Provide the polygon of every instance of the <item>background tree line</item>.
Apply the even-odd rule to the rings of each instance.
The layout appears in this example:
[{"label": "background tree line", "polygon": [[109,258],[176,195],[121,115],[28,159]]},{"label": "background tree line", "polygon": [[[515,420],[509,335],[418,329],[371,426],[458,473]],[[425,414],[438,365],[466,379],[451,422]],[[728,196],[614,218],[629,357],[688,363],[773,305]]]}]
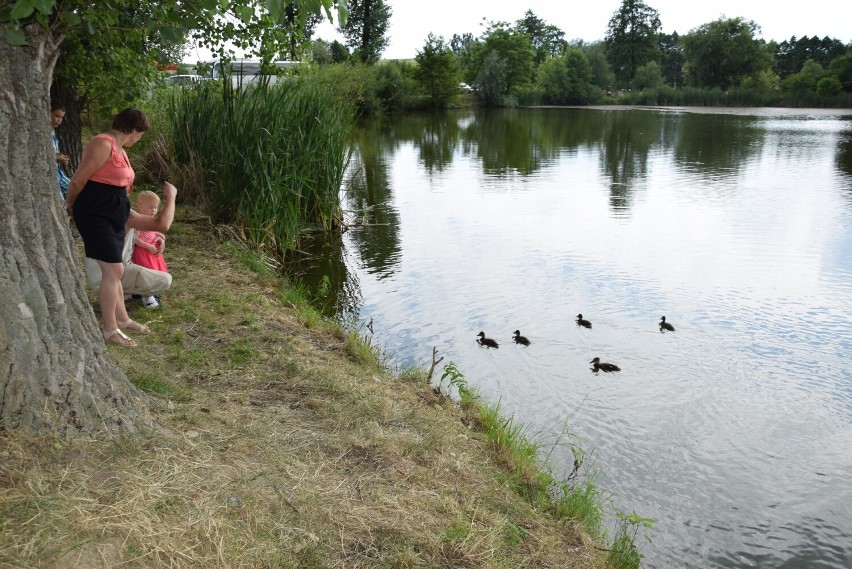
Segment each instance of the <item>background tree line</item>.
[{"label": "background tree line", "polygon": [[[430,83],[436,82],[446,86],[462,81],[477,87],[479,103],[491,106],[540,103],[549,104],[583,104],[605,102],[608,98],[621,95],[620,102],[630,102],[638,92],[665,92],[682,104],[706,104],[710,97],[714,104],[725,103],[724,93],[734,90],[741,96],[727,99],[732,104],[848,106],[852,103],[852,46],[828,37],[795,37],[779,42],[760,39],[760,26],[751,19],[722,17],[683,33],[662,33],[662,18],[658,11],[641,0],[623,0],[608,22],[603,40],[596,42],[566,41],[564,32],[528,10],[517,22],[491,22],[480,36],[460,32],[448,40],[430,35],[410,68],[398,61],[404,106],[429,106],[444,107],[451,103],[458,90],[436,89]],[[375,62],[363,58],[364,49],[352,40],[346,42],[352,51],[320,40],[312,43],[313,60],[318,63]],[[429,66],[429,71],[414,71],[418,66]]]}]

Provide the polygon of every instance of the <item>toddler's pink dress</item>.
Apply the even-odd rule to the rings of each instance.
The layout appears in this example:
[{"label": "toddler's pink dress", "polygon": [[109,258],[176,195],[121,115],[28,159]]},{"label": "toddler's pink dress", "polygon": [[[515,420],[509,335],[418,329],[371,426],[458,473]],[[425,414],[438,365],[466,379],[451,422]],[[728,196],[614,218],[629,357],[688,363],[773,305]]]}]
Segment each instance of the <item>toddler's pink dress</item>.
[{"label": "toddler's pink dress", "polygon": [[[131,261],[140,266],[159,271],[167,272],[167,268],[166,263],[162,254],[155,254],[150,252],[142,247],[136,246],[133,250]],[[159,245],[156,232],[148,231],[137,231],[137,237],[143,241],[156,247]]]}]

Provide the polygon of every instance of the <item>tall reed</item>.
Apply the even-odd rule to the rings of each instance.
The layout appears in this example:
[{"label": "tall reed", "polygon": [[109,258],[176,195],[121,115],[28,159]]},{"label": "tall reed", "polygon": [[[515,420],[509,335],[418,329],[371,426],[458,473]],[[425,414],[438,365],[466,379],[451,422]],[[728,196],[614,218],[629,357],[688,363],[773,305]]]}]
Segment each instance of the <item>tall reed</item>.
[{"label": "tall reed", "polygon": [[328,90],[305,79],[289,78],[275,82],[262,78],[242,87],[228,81],[206,82],[196,89],[176,91],[170,104],[175,158],[178,163],[198,162],[206,180],[200,201],[214,216],[238,227],[256,244],[281,256],[298,246],[300,234],[312,230],[330,230],[340,221],[340,190],[345,168],[351,152],[351,126],[355,117],[350,107],[332,97]]}]

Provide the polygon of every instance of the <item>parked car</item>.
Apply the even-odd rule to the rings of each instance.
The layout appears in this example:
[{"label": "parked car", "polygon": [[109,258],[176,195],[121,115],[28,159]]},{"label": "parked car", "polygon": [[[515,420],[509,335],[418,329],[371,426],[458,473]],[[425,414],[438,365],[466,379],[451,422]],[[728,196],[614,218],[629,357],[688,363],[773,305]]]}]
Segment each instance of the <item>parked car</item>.
[{"label": "parked car", "polygon": [[201,75],[172,75],[165,78],[166,84],[171,85],[191,85],[199,82],[203,79]]},{"label": "parked car", "polygon": [[470,86],[463,82],[459,84],[459,87],[463,94],[464,93],[470,93],[474,92],[474,88]]}]

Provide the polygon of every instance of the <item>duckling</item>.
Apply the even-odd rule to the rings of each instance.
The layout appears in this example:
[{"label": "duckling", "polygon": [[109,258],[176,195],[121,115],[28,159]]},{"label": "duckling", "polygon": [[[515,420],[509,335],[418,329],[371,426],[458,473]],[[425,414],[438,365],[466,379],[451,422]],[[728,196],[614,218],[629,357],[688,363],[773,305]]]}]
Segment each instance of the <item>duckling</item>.
[{"label": "duckling", "polygon": [[578,314],[577,317],[577,321],[576,321],[579,326],[582,326],[587,328],[591,328],[592,326],[591,322],[587,320],[583,319],[582,314]]},{"label": "duckling", "polygon": [[513,334],[513,339],[515,343],[520,344],[525,346],[529,346],[531,342],[527,337],[521,335],[518,329]]},{"label": "duckling", "polygon": [[674,332],[676,330],[675,329],[671,324],[666,322],[666,318],[667,317],[663,316],[661,318],[661,322],[659,323],[660,331],[662,332],[667,330],[668,331]]},{"label": "duckling", "polygon": [[596,372],[600,371],[609,372],[621,371],[617,365],[605,362],[601,362],[599,357],[595,357],[594,359],[589,362],[593,364],[592,371]]},{"label": "duckling", "polygon": [[482,346],[493,348],[498,348],[499,346],[497,342],[493,339],[485,337],[483,330],[477,335],[478,337],[477,342]]}]

